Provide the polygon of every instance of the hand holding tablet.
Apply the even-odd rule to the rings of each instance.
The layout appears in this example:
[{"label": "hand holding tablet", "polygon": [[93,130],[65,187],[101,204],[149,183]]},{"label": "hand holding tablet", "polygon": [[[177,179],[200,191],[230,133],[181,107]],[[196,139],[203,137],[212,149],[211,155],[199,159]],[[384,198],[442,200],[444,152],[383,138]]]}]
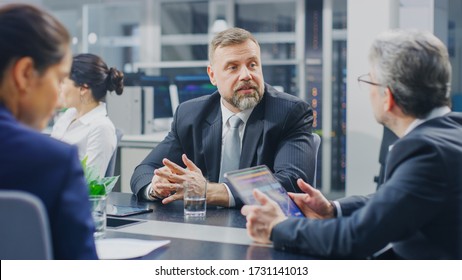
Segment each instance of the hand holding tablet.
[{"label": "hand holding tablet", "polygon": [[303,213],[291,199],[284,188],[277,180],[269,169],[264,165],[252,167],[225,173],[224,177],[230,182],[230,187],[234,189],[244,203],[244,204],[253,205],[258,204],[252,193],[253,189],[257,189],[261,191],[270,198],[278,203],[285,215],[295,217],[304,217]]}]

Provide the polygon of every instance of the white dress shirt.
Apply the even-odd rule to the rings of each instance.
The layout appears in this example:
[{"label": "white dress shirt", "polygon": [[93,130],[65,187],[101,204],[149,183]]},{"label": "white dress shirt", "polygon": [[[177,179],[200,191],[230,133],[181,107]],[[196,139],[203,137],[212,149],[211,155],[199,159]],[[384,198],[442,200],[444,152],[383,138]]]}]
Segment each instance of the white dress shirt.
[{"label": "white dress shirt", "polygon": [[110,160],[115,150],[117,143],[115,128],[113,124],[107,115],[106,104],[101,101],[98,106],[78,119],[76,108],[69,108],[58,120],[53,127],[51,137],[76,146],[78,147],[80,161],[87,155],[87,166],[93,166],[98,170],[98,174],[103,178]]}]

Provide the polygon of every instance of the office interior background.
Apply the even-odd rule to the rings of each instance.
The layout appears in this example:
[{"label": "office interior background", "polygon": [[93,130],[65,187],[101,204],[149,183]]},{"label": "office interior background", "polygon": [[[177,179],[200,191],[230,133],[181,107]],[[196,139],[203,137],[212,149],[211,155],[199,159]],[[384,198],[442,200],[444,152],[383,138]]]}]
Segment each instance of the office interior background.
[{"label": "office interior background", "polygon": [[[72,45],[74,54],[89,52],[101,56],[108,64],[124,71],[126,75],[126,88],[122,96],[108,96],[107,103],[110,118],[124,134],[118,155],[117,171],[122,175],[117,190],[130,193],[129,180],[134,168],[167,132],[176,105],[188,99],[215,91],[206,74],[208,43],[215,32],[234,26],[244,28],[252,32],[260,43],[265,81],[309,102],[314,110],[313,130],[323,138],[318,158],[317,185],[330,199],[353,194],[366,194],[374,191],[376,186],[373,179],[379,170],[378,160],[382,129],[375,121],[369,105],[368,97],[360,93],[356,80],[357,76],[369,72],[367,58],[368,49],[375,35],[390,28],[416,28],[433,32],[447,45],[453,69],[452,86],[453,110],[462,111],[462,1],[455,0],[212,0],[36,0],[22,1],[43,6],[61,20],[73,36]],[[0,3],[17,2],[0,0]]]}]

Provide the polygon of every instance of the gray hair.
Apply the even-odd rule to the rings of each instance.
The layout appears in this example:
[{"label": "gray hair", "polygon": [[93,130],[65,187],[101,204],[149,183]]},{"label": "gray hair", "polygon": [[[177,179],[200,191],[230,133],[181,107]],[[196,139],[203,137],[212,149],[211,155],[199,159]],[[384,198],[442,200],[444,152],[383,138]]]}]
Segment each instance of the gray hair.
[{"label": "gray hair", "polygon": [[402,109],[405,114],[418,118],[423,118],[434,108],[450,104],[449,100],[451,73],[451,67],[446,47],[439,39],[429,32],[410,30],[393,30],[381,34],[374,41],[371,48],[369,56],[369,61],[374,69],[379,83],[387,86],[391,91],[398,106]]},{"label": "gray hair", "polygon": [[245,29],[239,28],[233,27],[235,28],[230,28],[220,32],[216,34],[209,45],[208,55],[210,64],[212,64],[213,57],[215,50],[219,47],[224,47],[241,44],[250,39],[258,46],[259,45],[257,41],[251,33]]}]

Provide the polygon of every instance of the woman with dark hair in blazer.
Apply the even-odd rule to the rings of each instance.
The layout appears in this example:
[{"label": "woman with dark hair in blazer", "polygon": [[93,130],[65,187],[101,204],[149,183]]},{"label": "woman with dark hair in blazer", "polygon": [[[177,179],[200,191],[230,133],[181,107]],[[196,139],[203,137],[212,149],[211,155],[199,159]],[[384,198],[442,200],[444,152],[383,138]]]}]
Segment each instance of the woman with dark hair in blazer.
[{"label": "woman with dark hair in blazer", "polygon": [[64,79],[61,89],[61,100],[64,107],[69,108],[58,120],[54,126],[51,136],[55,138],[77,146],[79,150],[79,157],[81,160],[87,156],[87,165],[95,167],[101,177],[103,177],[113,154],[117,144],[115,128],[113,124],[107,115],[106,105],[104,102],[107,92],[115,91],[119,96],[123,91],[123,73],[114,68],[109,68],[101,58],[92,54],[79,54],[73,58],[70,76]]},{"label": "woman with dark hair in blazer", "polygon": [[31,193],[41,199],[47,211],[52,239],[53,255],[56,259],[97,259],[93,236],[94,226],[90,211],[90,204],[88,198],[88,191],[77,155],[77,149],[42,134],[40,130],[44,129],[53,113],[58,99],[60,83],[68,75],[71,64],[70,37],[63,25],[46,12],[29,5],[13,4],[0,7],[0,92],[0,190],[18,190]]}]

